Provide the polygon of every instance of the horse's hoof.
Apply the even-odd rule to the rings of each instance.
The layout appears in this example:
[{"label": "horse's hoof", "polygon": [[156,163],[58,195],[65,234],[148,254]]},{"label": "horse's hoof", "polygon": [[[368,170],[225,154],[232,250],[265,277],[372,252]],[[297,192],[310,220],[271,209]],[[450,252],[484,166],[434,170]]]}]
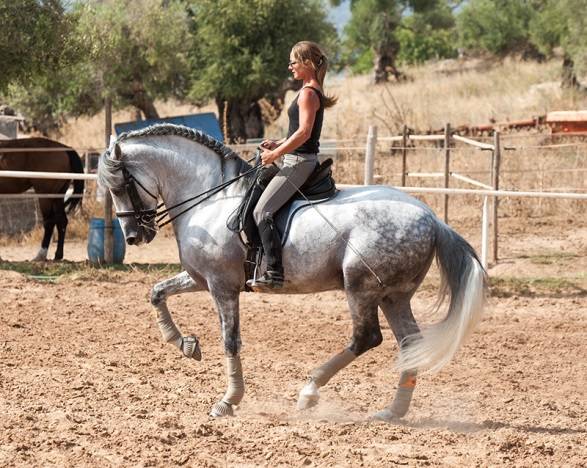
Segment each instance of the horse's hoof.
[{"label": "horse's hoof", "polygon": [[317,405],[319,401],[319,393],[318,388],[314,382],[311,381],[303,387],[299,394],[297,405],[298,410],[305,410],[313,407]]},{"label": "horse's hoof", "polygon": [[211,409],[210,416],[215,418],[226,417],[234,416],[234,413],[232,405],[221,400],[221,401],[215,404]]},{"label": "horse's hoof", "polygon": [[200,362],[202,358],[201,350],[199,344],[199,340],[194,336],[182,336],[181,350],[185,357],[192,358]]},{"label": "horse's hoof", "polygon": [[404,417],[408,411],[407,408],[404,412],[403,410],[399,411],[393,407],[383,409],[374,414],[370,419],[377,421],[382,421],[391,423],[400,421]]},{"label": "horse's hoof", "polygon": [[43,262],[47,260],[47,257],[48,249],[41,248],[36,255],[32,260],[34,262]]},{"label": "horse's hoof", "polygon": [[399,421],[403,415],[399,415],[389,408],[385,408],[371,416],[371,420],[381,421],[390,423]]}]

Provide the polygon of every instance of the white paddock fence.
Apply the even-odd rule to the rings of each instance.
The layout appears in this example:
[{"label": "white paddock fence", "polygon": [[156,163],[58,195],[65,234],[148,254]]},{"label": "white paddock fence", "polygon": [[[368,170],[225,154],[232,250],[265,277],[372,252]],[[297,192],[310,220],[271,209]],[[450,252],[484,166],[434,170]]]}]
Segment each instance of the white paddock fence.
[{"label": "white paddock fence", "polygon": [[[500,159],[502,150],[499,132],[495,132],[492,144],[486,143],[452,134],[447,123],[444,135],[409,135],[405,127],[402,136],[377,137],[377,127],[370,127],[368,132],[366,146],[344,146],[345,143],[351,143],[356,140],[325,140],[324,154],[339,150],[365,150],[364,169],[364,185],[372,185],[375,177],[373,171],[378,142],[401,142],[402,146],[394,149],[402,152],[401,186],[397,189],[410,193],[444,194],[444,219],[448,223],[448,195],[476,195],[484,197],[481,208],[482,217],[481,236],[481,260],[485,268],[488,263],[490,225],[493,225],[493,261],[497,262],[498,236],[497,213],[499,197],[512,197],[566,199],[587,200],[587,193],[499,190]],[[491,174],[492,186],[450,170],[450,157],[454,140],[484,151],[491,151]],[[407,152],[409,140],[414,141],[433,141],[442,142],[445,156],[444,172],[407,172]],[[0,177],[19,178],[81,180],[96,181],[96,174],[27,172],[23,171],[0,171]],[[404,185],[407,176],[442,178],[445,186],[438,188],[424,187],[409,187]],[[26,193],[18,194],[0,195],[0,199],[37,198],[48,198],[59,197],[59,195]],[[470,184],[478,188],[470,189],[448,188],[450,177]],[[231,146],[236,151],[250,151],[255,149],[258,143]],[[489,198],[493,199],[492,214],[490,217]],[[355,187],[359,185],[339,184],[340,187]],[[105,240],[111,234],[106,229]]]}]

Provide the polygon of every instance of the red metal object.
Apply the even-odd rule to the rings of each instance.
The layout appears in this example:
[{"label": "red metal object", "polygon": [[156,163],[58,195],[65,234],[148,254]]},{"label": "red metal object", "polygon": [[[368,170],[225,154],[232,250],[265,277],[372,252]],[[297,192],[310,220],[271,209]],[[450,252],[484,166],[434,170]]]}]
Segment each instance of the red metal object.
[{"label": "red metal object", "polygon": [[557,111],[548,113],[546,117],[546,123],[550,128],[552,134],[577,133],[587,133],[587,110],[581,111]]}]

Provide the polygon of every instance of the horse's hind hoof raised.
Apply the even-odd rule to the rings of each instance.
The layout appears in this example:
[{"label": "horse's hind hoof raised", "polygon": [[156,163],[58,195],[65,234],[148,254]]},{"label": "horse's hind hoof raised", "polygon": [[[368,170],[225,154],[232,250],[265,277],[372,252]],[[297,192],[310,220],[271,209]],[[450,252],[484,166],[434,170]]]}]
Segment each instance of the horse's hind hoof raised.
[{"label": "horse's hind hoof raised", "polygon": [[211,409],[210,416],[215,418],[226,417],[234,416],[234,413],[232,405],[221,400],[221,401],[215,404]]},{"label": "horse's hind hoof raised", "polygon": [[201,350],[199,344],[199,340],[194,336],[182,336],[181,350],[185,357],[192,358],[200,362],[202,358]]}]

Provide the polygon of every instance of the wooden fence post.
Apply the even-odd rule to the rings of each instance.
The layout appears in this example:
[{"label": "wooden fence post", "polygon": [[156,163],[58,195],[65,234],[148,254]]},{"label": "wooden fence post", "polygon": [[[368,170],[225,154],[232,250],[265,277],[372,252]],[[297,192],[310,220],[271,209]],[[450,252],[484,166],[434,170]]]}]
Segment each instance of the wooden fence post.
[{"label": "wooden fence post", "polygon": [[[445,124],[444,141],[445,154],[444,177],[444,187],[447,188],[449,187],[450,165],[450,155],[451,133],[451,128],[449,123]],[[444,193],[444,222],[448,224],[449,195]]]},{"label": "wooden fence post", "polygon": [[[113,264],[113,237],[112,214],[112,199],[109,190],[106,189],[104,196],[104,264]],[[112,127],[112,102],[110,97],[105,98],[105,145],[107,149],[110,144],[111,131]]]},{"label": "wooden fence post", "polygon": [[364,179],[364,185],[369,185],[373,184],[373,175],[375,154],[377,138],[377,126],[369,126],[368,134],[367,139],[365,160]]},{"label": "wooden fence post", "polygon": [[402,135],[402,159],[401,182],[401,187],[405,187],[406,182],[407,162],[407,153],[408,133],[408,129],[407,125],[404,125]]},{"label": "wooden fence post", "polygon": [[[499,178],[501,159],[501,149],[500,134],[498,130],[495,130],[494,135],[494,152],[492,160],[492,185],[494,190],[499,190]],[[496,195],[493,199],[493,217],[492,215],[493,223],[493,262],[497,264],[498,258],[498,209],[499,199]]]}]

